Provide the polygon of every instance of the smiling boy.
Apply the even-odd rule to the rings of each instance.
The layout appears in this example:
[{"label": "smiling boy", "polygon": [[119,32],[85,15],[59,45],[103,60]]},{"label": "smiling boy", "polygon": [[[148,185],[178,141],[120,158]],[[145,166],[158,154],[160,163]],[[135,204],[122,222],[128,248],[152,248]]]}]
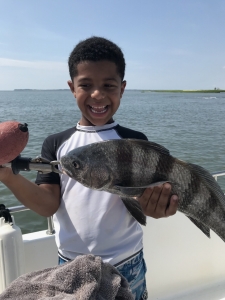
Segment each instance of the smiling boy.
[{"label": "smiling boy", "polygon": [[91,125],[99,126],[111,123],[113,122],[113,116],[119,107],[122,96],[126,85],[126,81],[121,81],[121,77],[118,72],[115,63],[106,60],[96,61],[97,62],[89,61],[85,61],[77,65],[77,76],[74,77],[72,81],[68,81],[68,84],[74,96],[77,100],[77,104],[82,114],[81,120],[79,122],[80,125],[88,126]]},{"label": "smiling boy", "polygon": [[[108,262],[115,266],[128,281],[135,299],[147,299],[145,276],[146,268],[143,256],[143,235],[141,226],[130,214],[119,197],[102,191],[90,190],[66,175],[53,173],[37,175],[36,185],[28,181],[20,175],[14,175],[9,168],[0,168],[0,179],[15,195],[24,205],[44,216],[53,216],[56,234],[56,243],[58,248],[59,264],[72,259],[82,254],[93,254],[101,257],[103,261]],[[77,147],[104,140],[126,138],[147,139],[143,133],[120,126],[112,119],[119,106],[126,84],[124,80],[125,62],[121,49],[109,40],[99,37],[92,37],[81,42],[74,48],[69,57],[69,68],[71,80],[67,82],[76,100],[81,113],[81,117],[77,125],[60,133],[49,136],[43,143],[42,156],[51,161],[58,160],[69,151]],[[163,186],[145,190],[144,194],[138,199],[145,214],[156,218],[169,216],[175,214],[177,207],[177,196],[169,197],[171,188],[169,184]]]}]

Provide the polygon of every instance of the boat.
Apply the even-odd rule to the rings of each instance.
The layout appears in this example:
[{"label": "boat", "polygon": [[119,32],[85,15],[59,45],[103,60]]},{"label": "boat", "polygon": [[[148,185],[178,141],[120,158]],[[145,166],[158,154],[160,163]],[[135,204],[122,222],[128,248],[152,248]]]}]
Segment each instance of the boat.
[{"label": "boat", "polygon": [[[181,213],[177,212],[175,216],[157,220],[148,217],[146,228],[144,226],[144,252],[147,268],[147,273],[146,277],[149,296],[149,300],[225,300],[225,244],[212,230],[210,240],[199,230]],[[20,230],[16,225],[4,224],[12,227],[16,235],[21,236],[21,242],[15,243],[15,239],[10,238],[14,246],[9,246],[4,247],[4,233],[2,236],[0,227],[0,293],[2,293],[12,281],[22,274],[55,266],[58,264],[57,248],[55,242],[52,218],[48,218],[48,229],[22,235]],[[28,209],[22,205],[8,208],[11,215]],[[225,171],[212,174],[216,180],[220,176],[225,176]],[[13,249],[13,255],[9,255]]]}]

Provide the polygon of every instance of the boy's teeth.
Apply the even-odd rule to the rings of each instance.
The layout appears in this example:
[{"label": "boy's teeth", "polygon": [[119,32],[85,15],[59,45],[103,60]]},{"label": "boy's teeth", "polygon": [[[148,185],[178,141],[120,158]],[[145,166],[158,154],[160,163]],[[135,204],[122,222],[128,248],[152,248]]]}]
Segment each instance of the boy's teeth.
[{"label": "boy's teeth", "polygon": [[97,113],[102,113],[106,112],[107,108],[107,106],[102,106],[98,107],[90,106],[92,112]]}]

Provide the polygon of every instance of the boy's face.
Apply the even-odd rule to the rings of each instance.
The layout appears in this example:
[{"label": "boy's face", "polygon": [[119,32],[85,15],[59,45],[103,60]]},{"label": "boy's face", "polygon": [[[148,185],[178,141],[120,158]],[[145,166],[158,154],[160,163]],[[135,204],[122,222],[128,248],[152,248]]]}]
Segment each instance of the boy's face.
[{"label": "boy's face", "polygon": [[113,122],[112,118],[120,104],[120,100],[123,94],[126,84],[125,80],[122,82],[117,70],[115,63],[104,60],[99,62],[86,61],[78,64],[77,67],[78,74],[74,77],[73,82],[68,80],[68,84],[74,96],[77,100],[77,104],[82,114],[80,125],[87,126],[94,125],[99,126]]}]

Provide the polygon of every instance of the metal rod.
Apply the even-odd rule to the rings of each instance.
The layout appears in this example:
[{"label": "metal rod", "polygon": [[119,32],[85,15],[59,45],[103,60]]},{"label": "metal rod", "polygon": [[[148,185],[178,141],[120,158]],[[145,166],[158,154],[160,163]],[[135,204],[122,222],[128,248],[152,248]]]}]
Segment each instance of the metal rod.
[{"label": "metal rod", "polygon": [[26,211],[31,210],[23,205],[19,205],[21,206],[17,206],[11,207],[9,209],[10,213],[14,213],[24,211]]},{"label": "metal rod", "polygon": [[52,218],[52,216],[47,218],[48,226],[48,231],[47,229],[46,234],[51,235],[55,234],[54,226]]},{"label": "metal rod", "polygon": [[30,163],[29,165],[29,169],[31,170],[43,172],[51,172],[53,171],[52,166],[51,164],[47,164],[35,163]]}]

